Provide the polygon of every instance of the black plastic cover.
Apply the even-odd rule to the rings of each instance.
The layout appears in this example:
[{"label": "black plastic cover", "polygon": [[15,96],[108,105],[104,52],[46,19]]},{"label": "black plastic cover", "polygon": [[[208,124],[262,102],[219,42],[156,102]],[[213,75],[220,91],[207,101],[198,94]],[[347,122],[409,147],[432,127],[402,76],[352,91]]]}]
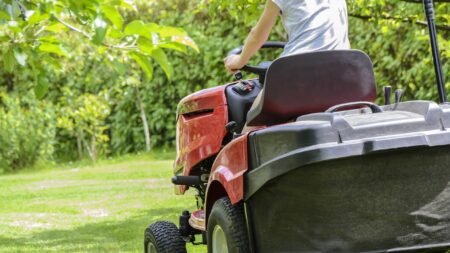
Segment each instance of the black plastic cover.
[{"label": "black plastic cover", "polygon": [[450,131],[450,105],[439,105],[424,100],[385,106],[382,113],[372,113],[366,109],[362,109],[333,113],[318,113],[299,117],[296,122],[267,128],[250,134],[249,141],[250,171],[246,174],[244,195],[249,208],[249,217],[254,233],[256,252],[413,252],[427,247],[432,252],[445,248],[450,249]]},{"label": "black plastic cover", "polygon": [[290,252],[385,252],[396,248],[421,247],[432,247],[437,244],[448,243],[446,249],[450,249],[450,168],[450,146],[443,147],[406,149],[317,163],[298,168],[269,182],[247,201],[250,208],[253,236],[257,253]]},{"label": "black plastic cover", "polygon": [[261,86],[258,80],[247,80],[243,82],[248,82],[253,88],[250,90],[241,92],[239,88],[239,83],[231,85],[226,88],[226,94],[228,107],[229,117],[229,121],[235,121],[236,125],[235,132],[240,133],[245,125],[247,113],[251,107],[253,102],[261,90]]},{"label": "black plastic cover", "polygon": [[283,123],[305,114],[324,111],[330,107],[338,104],[359,101],[374,101],[376,97],[376,87],[372,63],[370,59],[365,53],[355,50],[329,50],[325,51],[310,52],[282,57],[273,62],[268,69],[261,97],[248,113],[247,118],[247,126],[273,125]]},{"label": "black plastic cover", "polygon": [[[282,174],[301,165],[333,159],[362,155],[372,152],[386,150],[419,146],[434,146],[450,144],[450,123],[450,109],[442,108],[433,102],[419,101],[401,103],[396,106],[396,110],[392,110],[391,106],[384,106],[384,113],[368,113],[368,110],[355,110],[336,113],[319,113],[306,115],[298,118],[296,122],[272,127],[257,131],[251,134],[249,140],[249,154],[251,171],[248,175],[248,188],[246,194],[250,195],[260,187],[272,177]],[[297,162],[293,164],[285,164],[284,157],[297,157]]]}]

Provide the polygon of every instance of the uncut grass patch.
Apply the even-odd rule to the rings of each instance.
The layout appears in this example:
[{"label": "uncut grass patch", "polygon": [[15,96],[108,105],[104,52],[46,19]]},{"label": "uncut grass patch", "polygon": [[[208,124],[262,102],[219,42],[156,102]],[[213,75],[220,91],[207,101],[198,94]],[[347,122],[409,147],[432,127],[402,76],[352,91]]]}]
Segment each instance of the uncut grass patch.
[{"label": "uncut grass patch", "polygon": [[[102,162],[98,165],[74,167],[64,166],[50,170],[32,171],[0,176],[0,252],[129,252],[143,252],[143,232],[147,225],[158,220],[169,220],[176,222],[181,211],[187,209],[192,211],[195,207],[194,196],[177,196],[173,194],[173,188],[170,182],[172,161],[163,156],[164,161],[156,159],[151,154],[110,161]],[[206,252],[205,247],[196,247],[188,246],[188,252]]]}]

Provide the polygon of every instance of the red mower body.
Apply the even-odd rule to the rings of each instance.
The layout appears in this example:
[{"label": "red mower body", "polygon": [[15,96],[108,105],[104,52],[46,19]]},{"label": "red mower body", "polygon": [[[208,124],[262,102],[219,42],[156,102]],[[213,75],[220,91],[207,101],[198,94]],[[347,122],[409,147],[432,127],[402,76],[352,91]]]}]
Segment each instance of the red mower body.
[{"label": "red mower body", "polygon": [[[228,113],[225,92],[225,85],[199,91],[186,97],[179,103],[177,111],[177,157],[174,164],[174,169],[175,175],[181,175],[188,176],[197,173],[193,168],[203,161],[218,154],[222,147],[223,140],[227,133],[224,127],[228,122]],[[186,186],[176,186],[176,194],[184,194]]]}]

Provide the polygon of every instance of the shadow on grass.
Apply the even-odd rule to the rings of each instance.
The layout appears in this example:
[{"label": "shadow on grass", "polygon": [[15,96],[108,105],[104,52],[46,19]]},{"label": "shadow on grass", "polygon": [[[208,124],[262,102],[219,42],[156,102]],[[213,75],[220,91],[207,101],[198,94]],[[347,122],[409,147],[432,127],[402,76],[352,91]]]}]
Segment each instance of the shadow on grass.
[{"label": "shadow on grass", "polygon": [[39,232],[23,237],[9,238],[4,235],[0,235],[0,252],[143,252],[143,236],[145,228],[150,224],[164,217],[164,219],[175,221],[180,211],[178,208],[162,208],[158,209],[154,209],[140,215],[121,221],[108,221],[92,223],[69,230],[64,230],[56,229]]}]

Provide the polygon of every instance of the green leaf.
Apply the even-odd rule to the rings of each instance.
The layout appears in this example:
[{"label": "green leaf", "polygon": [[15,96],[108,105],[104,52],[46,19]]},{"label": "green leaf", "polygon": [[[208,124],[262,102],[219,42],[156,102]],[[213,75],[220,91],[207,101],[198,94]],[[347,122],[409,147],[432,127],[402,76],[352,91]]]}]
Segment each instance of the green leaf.
[{"label": "green leaf", "polygon": [[15,58],[17,61],[21,66],[25,66],[26,64],[27,56],[28,58],[27,54],[23,53],[16,49],[15,51],[14,49],[14,54]]},{"label": "green leaf", "polygon": [[107,29],[107,24],[101,17],[97,17],[94,21],[95,34],[93,38],[92,39],[93,42],[98,45],[102,43],[106,35]]},{"label": "green leaf", "polygon": [[140,66],[144,71],[148,80],[151,80],[153,75],[153,66],[151,62],[147,59],[147,57],[141,54],[135,52],[131,52],[133,53],[130,53],[130,57],[134,59]]},{"label": "green leaf", "polygon": [[33,13],[34,14],[30,16],[28,20],[29,25],[33,25],[42,21],[50,18],[51,17],[47,14],[42,14],[38,11],[37,11]]},{"label": "green leaf", "polygon": [[53,36],[41,36],[43,37],[39,37],[38,40],[38,41],[45,42],[54,43],[58,43],[60,40],[57,38]]},{"label": "green leaf", "polygon": [[50,25],[45,28],[45,30],[57,33],[62,32],[67,30],[67,26],[66,28],[63,24],[59,23],[54,23]]},{"label": "green leaf", "polygon": [[0,20],[4,19],[5,20],[9,20],[11,19],[10,15],[6,12],[2,10],[0,10]]},{"label": "green leaf", "polygon": [[123,23],[123,19],[120,13],[115,7],[106,5],[102,5],[102,10],[107,19],[109,19],[115,27],[115,28],[120,29],[122,29]]},{"label": "green leaf", "polygon": [[178,43],[188,46],[195,50],[198,53],[200,51],[198,47],[194,41],[188,36],[184,36],[182,37],[178,36],[174,36],[173,38],[172,36],[172,41]]},{"label": "green leaf", "polygon": [[174,27],[167,26],[163,26],[159,33],[161,37],[166,37],[179,36],[183,36],[181,37],[187,36],[187,33],[182,29]]},{"label": "green leaf", "polygon": [[141,51],[146,53],[151,54],[156,47],[155,47],[149,39],[142,37],[140,37],[137,42],[138,47]]},{"label": "green leaf", "polygon": [[68,56],[67,52],[60,47],[62,46],[59,45],[47,43],[42,43],[38,48],[40,51],[45,52],[52,53],[61,56]]},{"label": "green leaf", "polygon": [[39,77],[38,82],[34,89],[35,95],[37,99],[41,99],[47,94],[48,90],[48,84],[45,79]]},{"label": "green leaf", "polygon": [[12,20],[17,20],[21,18],[22,13],[18,2],[13,0],[12,2],[11,0],[7,7],[7,12],[9,12]]},{"label": "green leaf", "polygon": [[144,37],[148,39],[152,39],[152,33],[154,32],[158,32],[160,31],[160,27],[154,23],[146,24],[142,21],[138,20],[137,20],[130,22],[126,27],[124,33],[125,31],[125,35],[138,35]]},{"label": "green leaf", "polygon": [[156,62],[161,66],[169,80],[170,80],[173,74],[173,69],[168,60],[166,55],[162,49],[160,48],[156,48],[152,51],[151,55]]},{"label": "green leaf", "polygon": [[7,49],[7,50],[3,57],[4,67],[6,72],[11,73],[15,70],[14,69],[16,62],[14,56],[13,50],[10,48],[11,49]]},{"label": "green leaf", "polygon": [[162,48],[170,49],[185,53],[187,52],[187,47],[184,45],[180,43],[172,42],[168,43],[162,43],[157,45]]},{"label": "green leaf", "polygon": [[123,38],[123,32],[122,34],[121,30],[115,29],[111,29],[110,31],[109,29],[108,36],[110,38],[119,39]]},{"label": "green leaf", "polygon": [[151,41],[145,38],[139,38],[139,39],[137,44],[139,49],[143,52],[148,54],[152,56],[155,61],[162,67],[166,75],[170,80],[173,74],[173,69],[169,62],[167,57],[163,50],[161,48],[157,47],[154,46]]},{"label": "green leaf", "polygon": [[136,21],[133,21],[128,24],[127,25],[124,32],[125,32],[126,35],[132,35],[141,33],[145,28],[145,26],[144,22],[139,20],[134,20]]}]

